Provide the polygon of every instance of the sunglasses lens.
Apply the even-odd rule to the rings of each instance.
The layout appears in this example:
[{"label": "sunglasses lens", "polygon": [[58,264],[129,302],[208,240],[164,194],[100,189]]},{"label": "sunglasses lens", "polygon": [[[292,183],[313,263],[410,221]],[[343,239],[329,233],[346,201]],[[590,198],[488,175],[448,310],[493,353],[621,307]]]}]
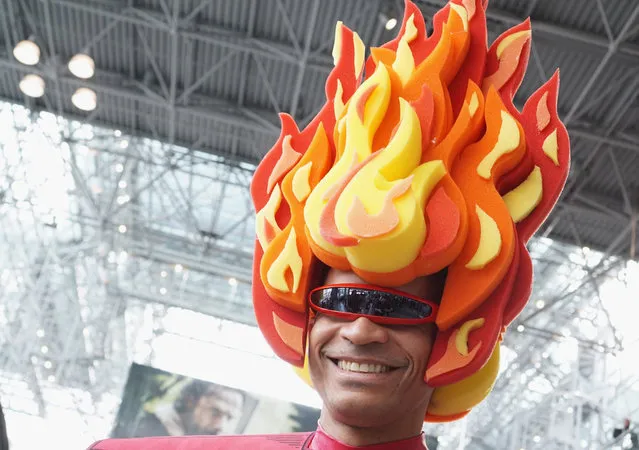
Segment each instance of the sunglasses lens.
[{"label": "sunglasses lens", "polygon": [[313,292],[311,296],[311,303],[320,308],[333,311],[382,317],[402,319],[421,319],[428,318],[432,312],[431,306],[413,299],[392,293],[369,289],[350,287],[328,287]]}]

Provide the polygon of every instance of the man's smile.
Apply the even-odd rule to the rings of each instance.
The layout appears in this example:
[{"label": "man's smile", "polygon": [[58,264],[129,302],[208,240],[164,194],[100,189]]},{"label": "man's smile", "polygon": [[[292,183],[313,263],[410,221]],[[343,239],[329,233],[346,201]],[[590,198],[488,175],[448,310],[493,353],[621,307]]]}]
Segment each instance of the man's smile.
[{"label": "man's smile", "polygon": [[332,363],[327,367],[335,367],[335,375],[339,377],[347,377],[349,380],[354,378],[371,381],[375,379],[379,381],[395,375],[401,369],[406,367],[405,363],[401,365],[388,361],[370,358],[364,358],[343,356],[335,357],[324,355],[324,361]]},{"label": "man's smile", "polygon": [[390,366],[378,364],[372,364],[352,362],[353,361],[338,360],[337,364],[340,369],[352,372],[369,373],[382,373],[387,372],[392,369]]}]

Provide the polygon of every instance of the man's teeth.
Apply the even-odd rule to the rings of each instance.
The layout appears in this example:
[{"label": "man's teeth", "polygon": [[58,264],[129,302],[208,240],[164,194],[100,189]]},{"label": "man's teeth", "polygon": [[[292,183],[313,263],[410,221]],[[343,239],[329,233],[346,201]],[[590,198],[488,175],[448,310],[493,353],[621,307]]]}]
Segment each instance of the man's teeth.
[{"label": "man's teeth", "polygon": [[360,364],[355,362],[351,362],[342,360],[338,360],[338,367],[344,370],[353,372],[370,373],[383,373],[389,371],[391,367],[377,364],[368,364],[364,363]]}]

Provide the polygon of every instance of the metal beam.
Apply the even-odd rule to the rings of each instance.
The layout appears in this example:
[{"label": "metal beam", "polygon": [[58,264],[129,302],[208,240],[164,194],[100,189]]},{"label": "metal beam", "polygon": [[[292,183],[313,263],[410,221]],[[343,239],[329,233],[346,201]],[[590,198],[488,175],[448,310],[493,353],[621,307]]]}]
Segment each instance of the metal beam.
[{"label": "metal beam", "polygon": [[[620,46],[628,29],[635,24],[635,20],[639,14],[639,5],[636,5],[626,21],[618,37],[617,37],[608,43],[608,49],[606,53],[595,70],[591,75],[585,86],[583,86],[577,99],[571,102],[571,107],[563,120],[565,124],[569,124],[580,109],[582,103],[589,94],[597,80],[612,57],[620,50]],[[635,56],[639,56],[639,52]]]},{"label": "metal beam", "polygon": [[610,159],[614,174],[624,202],[624,208],[625,212],[631,215],[633,210],[633,207],[631,203],[629,194],[618,164],[616,157],[610,148],[608,148],[607,151],[608,156]]},{"label": "metal beam", "polygon": [[88,43],[84,44],[81,50],[82,53],[86,53],[95,45],[99,42],[114,28],[121,23],[121,19],[110,19],[112,20],[93,37],[91,39]]},{"label": "metal beam", "polygon": [[313,2],[309,14],[310,19],[306,28],[307,32],[305,39],[304,48],[299,63],[298,75],[293,89],[292,102],[290,114],[295,119],[301,95],[303,81],[308,61],[313,35],[315,30],[320,2],[319,0],[313,0]]},{"label": "metal beam", "polygon": [[[246,51],[242,51],[242,58],[240,76],[237,104],[241,107],[244,105],[244,102],[248,79],[248,68],[250,53]],[[246,35],[250,40],[253,36],[257,12],[257,0],[250,0],[250,4],[248,21]]]},{"label": "metal beam", "polygon": [[144,33],[139,27],[135,27],[137,33],[140,41],[143,45],[144,53],[152,68],[158,82],[166,99],[170,98],[169,97],[169,91],[165,81],[162,73],[158,65],[146,39],[146,35]]},{"label": "metal beam", "polygon": [[[178,33],[178,23],[180,2],[175,0],[173,1],[173,9],[170,24],[171,29],[170,33],[171,37],[171,55],[170,72],[169,103],[169,124],[168,142],[172,145],[175,139],[176,123],[176,97],[178,76],[177,72],[179,55],[178,54],[178,47],[180,37]],[[168,13],[168,8],[166,12]]]},{"label": "metal beam", "polygon": [[213,0],[200,0],[200,3],[196,6],[191,11],[182,21],[184,23],[189,23],[194,20],[198,13],[208,6],[215,1]]},{"label": "metal beam", "polygon": [[[235,31],[219,26],[200,24],[190,24],[180,21],[177,32],[180,36],[207,42],[219,46],[239,50],[248,51],[256,55],[268,58],[287,61],[291,63],[296,63],[294,47],[273,40],[265,39],[248,38],[244,33]],[[118,12],[82,2],[70,0],[47,0],[66,7],[109,18],[117,18],[124,22],[149,27],[156,28],[165,32],[170,32],[170,26],[160,20],[152,21],[148,19],[157,15],[155,11],[138,7],[133,10],[138,13],[142,13],[147,20],[139,18],[129,14],[130,10],[128,7],[124,12]],[[309,68],[327,72],[332,69],[332,58],[324,53],[310,56]]]},{"label": "metal beam", "polygon": [[[600,262],[594,267],[592,269],[593,276],[600,277],[605,275],[615,268],[622,264],[622,260],[620,259],[616,262],[610,262],[610,265],[606,269],[604,266],[610,256],[616,252],[618,245],[626,239],[631,229],[630,223],[607,248]],[[571,291],[561,294],[546,303],[543,307],[531,313],[518,322],[524,325],[527,325],[529,321],[543,312],[551,309],[576,293],[591,281],[589,280],[584,280],[581,284]]]},{"label": "metal beam", "polygon": [[574,137],[577,137],[598,143],[627,150],[632,152],[639,153],[639,136],[632,136],[635,142],[617,137],[610,136],[611,132],[607,132],[593,124],[582,124],[568,127],[569,134]]},{"label": "metal beam", "polygon": [[225,65],[228,61],[239,53],[236,51],[230,51],[212,66],[203,74],[187,88],[182,92],[180,96],[177,100],[177,103],[181,103],[185,104],[188,96],[193,92],[201,85],[212,75]]},{"label": "metal beam", "polygon": [[209,293],[199,292],[190,292],[186,289],[181,290],[182,295],[176,296],[161,296],[151,295],[146,291],[120,286],[109,286],[107,292],[111,295],[125,296],[141,300],[148,303],[156,303],[183,308],[189,310],[247,325],[256,326],[255,318],[252,305],[249,304],[231,303],[228,298],[223,297],[213,296]]},{"label": "metal beam", "polygon": [[56,51],[53,36],[53,25],[51,19],[50,4],[50,0],[44,0],[45,22],[49,56],[53,65],[53,72],[52,76],[56,89],[55,88],[56,100],[56,108],[58,116],[62,116],[63,110],[61,92],[59,81],[58,70],[56,59]]},{"label": "metal beam", "polygon": [[[295,54],[299,56],[303,55],[299,44],[298,39],[294,31],[286,9],[281,0],[275,0],[276,4],[290,40],[295,50]],[[311,20],[315,18],[311,14]]]},{"label": "metal beam", "polygon": [[[271,128],[265,126],[261,123],[253,122],[247,119],[243,109],[239,109],[236,105],[211,98],[215,105],[206,108],[194,107],[176,107],[176,111],[181,114],[206,118],[218,122],[276,136],[280,133],[278,128],[270,122]],[[62,75],[59,80],[74,87],[86,86],[98,92],[106,93],[124,99],[135,100],[144,104],[161,107],[165,109],[169,108],[168,102],[147,96],[126,87],[130,83],[126,77],[118,76],[120,82],[116,85],[110,85],[103,82],[99,83],[92,80],[80,80],[74,77]],[[15,62],[0,58],[0,67],[4,67],[37,74],[46,79],[50,79],[50,73],[36,68],[26,68]],[[271,111],[255,110],[251,111],[266,121],[265,117],[271,116],[275,122],[276,117]]]},{"label": "metal beam", "polygon": [[281,109],[278,100],[268,79],[268,75],[265,70],[262,64],[259,56],[254,54],[253,57],[261,79],[263,85],[267,93],[268,97],[275,112],[277,113],[281,112]]},{"label": "metal beam", "polygon": [[612,31],[604,8],[601,0],[596,0],[597,8],[599,12],[601,20],[607,35],[609,42],[614,42],[614,35]]}]

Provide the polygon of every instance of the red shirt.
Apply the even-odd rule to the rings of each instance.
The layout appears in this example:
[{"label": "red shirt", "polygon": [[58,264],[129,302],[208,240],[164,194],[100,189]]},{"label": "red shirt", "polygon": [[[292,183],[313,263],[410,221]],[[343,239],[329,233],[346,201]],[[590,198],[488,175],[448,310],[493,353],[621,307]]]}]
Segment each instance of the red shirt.
[{"label": "red shirt", "polygon": [[355,449],[378,450],[427,450],[422,434],[408,439],[363,447],[355,447],[344,444],[329,436],[320,429],[313,433],[300,433],[265,435],[221,436],[158,437],[127,439],[112,439],[96,442],[88,450],[305,450],[350,450]]},{"label": "red shirt", "polygon": [[310,438],[310,443],[307,444],[309,450],[350,450],[355,449],[378,450],[428,450],[425,444],[423,435],[421,434],[411,438],[380,444],[373,445],[362,447],[355,447],[340,442],[325,433],[319,426],[317,430]]}]

